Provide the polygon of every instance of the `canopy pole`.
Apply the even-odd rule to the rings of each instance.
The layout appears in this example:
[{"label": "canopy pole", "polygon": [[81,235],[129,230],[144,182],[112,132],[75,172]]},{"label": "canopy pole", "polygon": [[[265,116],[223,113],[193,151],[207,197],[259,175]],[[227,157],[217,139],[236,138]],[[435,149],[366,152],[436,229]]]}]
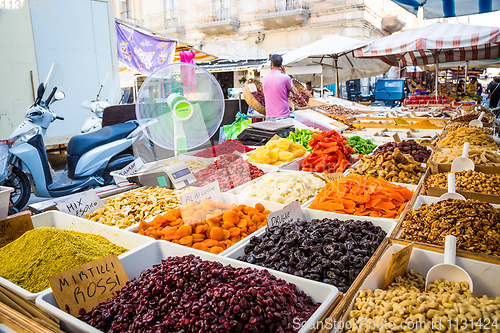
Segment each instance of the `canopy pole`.
[{"label": "canopy pole", "polygon": [[323,81],[323,69],[322,69],[320,78],[321,92],[320,91],[321,95],[320,95],[322,99],[324,96]]},{"label": "canopy pole", "polygon": [[438,74],[439,76],[439,51],[436,51],[435,54],[436,59],[435,70],[435,97],[437,101],[438,95],[439,79]]},{"label": "canopy pole", "polygon": [[457,78],[456,83],[455,92],[458,92],[459,76],[460,70],[460,66],[458,66],[457,71]]},{"label": "canopy pole", "polygon": [[338,73],[338,58],[336,57],[334,57],[334,63],[336,71],[336,97],[339,98],[340,98],[339,78]]},{"label": "canopy pole", "polygon": [[464,89],[464,93],[465,93],[468,91],[466,90],[467,84],[468,70],[469,62],[470,61],[466,60],[465,73],[465,78],[464,82],[465,80]]}]

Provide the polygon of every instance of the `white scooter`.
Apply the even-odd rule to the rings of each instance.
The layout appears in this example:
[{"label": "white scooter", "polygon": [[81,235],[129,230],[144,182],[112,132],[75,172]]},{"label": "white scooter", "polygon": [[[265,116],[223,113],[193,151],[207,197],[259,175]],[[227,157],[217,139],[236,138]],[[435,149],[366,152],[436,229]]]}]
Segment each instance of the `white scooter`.
[{"label": "white scooter", "polygon": [[87,100],[82,103],[82,108],[86,109],[90,109],[93,115],[86,119],[84,123],[81,128],[81,132],[84,133],[92,132],[98,130],[102,128],[102,122],[103,112],[106,107],[110,106],[107,100],[105,101],[99,101],[99,95],[103,86],[102,84],[99,91],[96,100],[90,101]]},{"label": "white scooter", "polygon": [[32,188],[35,195],[43,197],[56,197],[63,196],[97,186],[109,184],[113,182],[110,172],[121,169],[134,160],[134,156],[124,151],[130,148],[142,132],[136,121],[131,121],[106,127],[90,133],[78,135],[70,139],[67,148],[67,167],[65,171],[55,175],[51,175],[50,168],[43,139],[49,125],[57,119],[64,120],[48,108],[53,102],[64,99],[64,92],[57,92],[56,78],[63,71],[58,64],[54,63],[45,82],[38,87],[36,101],[27,111],[25,120],[14,130],[9,139],[9,146],[7,162],[5,168],[0,171],[0,185],[10,186],[16,189],[11,194],[11,205],[19,211],[27,204]]}]

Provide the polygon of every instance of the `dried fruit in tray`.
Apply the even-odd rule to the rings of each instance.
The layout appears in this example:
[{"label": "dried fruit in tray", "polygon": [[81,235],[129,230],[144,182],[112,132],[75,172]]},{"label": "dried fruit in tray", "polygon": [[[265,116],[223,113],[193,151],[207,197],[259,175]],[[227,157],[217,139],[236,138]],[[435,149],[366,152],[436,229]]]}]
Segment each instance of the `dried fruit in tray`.
[{"label": "dried fruit in tray", "polygon": [[375,149],[374,154],[381,152],[385,153],[394,151],[396,148],[405,154],[409,154],[413,157],[415,161],[422,163],[426,163],[431,155],[433,150],[425,146],[419,144],[414,140],[406,140],[399,143],[393,142],[389,142],[385,144],[380,146]]},{"label": "dried fruit in tray", "polygon": [[354,158],[350,155],[354,153],[354,149],[348,145],[347,139],[334,130],[327,132],[325,131],[318,134],[314,134],[308,144],[312,147],[312,152],[302,160],[301,170],[310,172],[329,173],[339,172],[342,173],[354,162]]},{"label": "dried fruit in tray", "polygon": [[348,145],[351,146],[356,154],[361,154],[366,155],[372,153],[373,151],[377,146],[377,145],[373,143],[370,139],[364,139],[359,136],[354,136],[347,138],[348,142]]},{"label": "dried fruit in tray", "polygon": [[212,261],[206,261],[192,255],[181,257],[168,257],[128,282],[118,293],[79,318],[85,322],[104,332],[279,332],[297,332],[301,326],[319,307],[322,303],[315,303],[310,296],[298,290],[296,286],[272,275],[266,270],[259,270],[251,268],[238,268]]},{"label": "dried fruit in tray", "polygon": [[220,159],[209,165],[204,169],[194,174],[196,181],[189,185],[196,187],[201,187],[218,180],[221,192],[225,192],[259,177],[265,174],[262,170],[244,160],[241,156],[232,154],[221,155]]},{"label": "dried fruit in tray", "polygon": [[381,153],[363,157],[359,164],[350,170],[350,174],[371,176],[377,178],[382,178],[388,181],[409,184],[418,184],[422,176],[425,172],[425,169],[408,154],[403,154],[397,147],[393,152]]},{"label": "dried fruit in tray", "polygon": [[[500,195],[500,174],[487,174],[470,170],[465,171],[455,172],[456,177],[456,190],[460,190],[495,195]],[[447,188],[447,181],[448,173],[442,173],[438,174],[432,175],[426,180],[426,187],[434,187]]]},{"label": "dried fruit in tray", "polygon": [[[460,116],[453,119],[449,122],[456,123],[454,122],[463,123],[469,123],[470,121],[478,119],[481,113],[481,111],[477,111],[471,110],[473,111],[468,111],[464,116]],[[482,120],[483,124],[486,124],[491,123],[495,121],[495,115],[491,112],[487,110]]]},{"label": "dried fruit in tray", "polygon": [[339,290],[345,293],[361,271],[386,236],[386,232],[379,227],[368,221],[339,221],[339,219],[326,219],[321,220],[315,219],[310,222],[302,221],[295,223],[287,223],[280,226],[268,228],[262,236],[251,238],[249,243],[245,248],[245,254],[237,259],[253,264],[336,286]]},{"label": "dried fruit in tray", "polygon": [[256,92],[252,92],[252,94],[259,104],[265,107],[265,98],[264,93],[259,91],[254,91]]},{"label": "dried fruit in tray", "polygon": [[[500,166],[500,156],[498,153],[481,149],[474,148],[469,150],[468,157],[470,159],[473,161],[475,165],[492,166]],[[436,152],[433,157],[434,163],[451,164],[455,158],[462,156],[462,150],[456,149],[449,149]]]},{"label": "dried fruit in tray", "polygon": [[244,205],[235,206],[213,201],[209,199],[205,199],[199,204],[194,203],[168,211],[166,214],[157,216],[150,223],[142,221],[135,232],[139,234],[149,236],[154,238],[168,241],[211,253],[218,254],[267,224],[267,215],[271,212],[259,203],[252,207]]},{"label": "dried fruit in tray", "polygon": [[455,148],[462,149],[465,142],[469,142],[472,148],[478,148],[487,150],[491,150],[495,151],[499,149],[498,144],[494,141],[493,137],[484,133],[480,128],[474,127],[463,127],[448,133],[446,137],[437,143],[437,147],[442,148]]},{"label": "dried fruit in tray", "polygon": [[258,147],[255,151],[253,151],[248,160],[250,162],[262,164],[276,165],[280,165],[284,163],[290,162],[295,159],[302,156],[306,154],[306,149],[301,144],[295,143],[291,140],[282,138],[277,140],[270,140],[263,146]]},{"label": "dried fruit in tray", "polygon": [[322,105],[317,107],[313,110],[323,113],[330,114],[340,116],[348,116],[357,115],[361,114],[361,112],[338,105]]},{"label": "dried fruit in tray", "polygon": [[297,129],[293,132],[290,132],[290,133],[287,138],[288,139],[292,140],[294,143],[298,143],[305,147],[307,151],[308,151],[312,150],[308,143],[312,140],[312,135],[317,133],[309,129]]},{"label": "dried fruit in tray", "polygon": [[89,220],[122,229],[128,227],[152,216],[155,216],[169,209],[175,208],[180,206],[181,202],[180,196],[193,190],[189,188],[177,190],[161,187],[153,188],[142,188],[121,194],[109,199],[105,205],[92,213],[86,213],[85,218]]},{"label": "dried fruit in tray", "polygon": [[248,197],[257,198],[283,204],[287,204],[297,200],[304,203],[315,196],[325,183],[323,179],[312,174],[305,173],[285,172],[278,172],[274,173],[270,173],[245,187],[238,195]]},{"label": "dried fruit in tray", "polygon": [[475,200],[469,200],[465,201],[456,199],[450,199],[427,205],[423,205],[416,209],[410,209],[407,213],[403,222],[401,238],[406,240],[433,244],[443,246],[447,235],[452,235],[456,236],[457,248],[473,252],[500,256],[500,211],[489,204]]},{"label": "dried fruit in tray", "polygon": [[208,158],[213,158],[225,154],[231,154],[237,152],[241,153],[245,153],[254,150],[252,148],[245,146],[240,142],[236,140],[229,139],[221,143],[216,146],[209,147],[201,151],[197,152],[194,156]]},{"label": "dried fruit in tray", "polygon": [[390,183],[385,180],[362,176],[347,176],[326,184],[322,190],[317,195],[308,208],[321,210],[350,215],[377,217],[395,219],[402,213],[406,205],[413,195],[413,192],[406,187],[399,185]]}]

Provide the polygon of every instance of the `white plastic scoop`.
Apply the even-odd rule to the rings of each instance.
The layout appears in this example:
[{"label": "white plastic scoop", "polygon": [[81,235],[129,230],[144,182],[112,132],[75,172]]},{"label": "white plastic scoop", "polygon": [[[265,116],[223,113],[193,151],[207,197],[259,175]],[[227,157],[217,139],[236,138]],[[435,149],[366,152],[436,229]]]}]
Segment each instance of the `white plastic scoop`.
[{"label": "white plastic scoop", "polygon": [[469,288],[472,293],[473,289],[473,282],[469,274],[462,268],[456,265],[455,266],[456,258],[456,237],[452,235],[445,236],[444,259],[444,263],[433,266],[428,272],[426,278],[426,291],[428,285],[432,283],[437,279],[441,279],[442,278],[449,281],[458,282],[463,282],[465,281],[469,283]]},{"label": "white plastic scoop", "polygon": [[462,109],[461,112],[461,116],[465,116],[465,114],[466,114],[464,109]]},{"label": "white plastic scoop", "polygon": [[472,126],[479,127],[483,127],[483,125],[482,120],[485,114],[484,110],[477,119],[470,121],[469,125]]},{"label": "white plastic scoop", "polygon": [[451,172],[455,171],[456,172],[466,170],[470,170],[474,171],[475,170],[475,166],[473,161],[467,157],[470,149],[470,143],[465,141],[463,149],[462,156],[454,159],[451,166]]},{"label": "white plastic scoop", "polygon": [[449,199],[453,199],[466,200],[466,198],[460,194],[456,193],[455,188],[455,173],[451,172],[449,173],[448,174],[448,192],[439,197],[439,201],[441,201]]}]

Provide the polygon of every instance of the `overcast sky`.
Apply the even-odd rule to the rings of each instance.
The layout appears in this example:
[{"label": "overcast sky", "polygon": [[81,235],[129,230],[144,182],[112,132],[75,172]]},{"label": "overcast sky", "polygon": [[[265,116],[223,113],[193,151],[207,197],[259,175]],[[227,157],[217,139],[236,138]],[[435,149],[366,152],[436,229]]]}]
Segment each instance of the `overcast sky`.
[{"label": "overcast sky", "polygon": [[500,11],[498,11],[494,12],[474,15],[469,16],[469,24],[474,25],[488,26],[495,27],[500,27]]}]

